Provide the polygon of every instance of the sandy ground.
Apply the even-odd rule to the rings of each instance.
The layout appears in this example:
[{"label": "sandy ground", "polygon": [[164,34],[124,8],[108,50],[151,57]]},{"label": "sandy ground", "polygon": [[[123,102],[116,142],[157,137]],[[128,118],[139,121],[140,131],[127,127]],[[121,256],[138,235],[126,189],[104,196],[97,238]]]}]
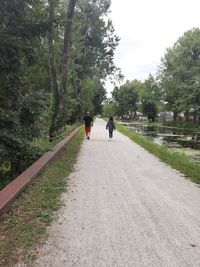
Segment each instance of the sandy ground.
[{"label": "sandy ground", "polygon": [[139,266],[144,267],[156,266],[161,267],[178,266],[183,267],[200,266],[200,189],[194,184],[147,152],[143,149],[118,132],[114,132],[114,137],[113,141],[108,141],[108,134],[105,128],[105,121],[97,119],[92,130],[91,139],[84,141],[78,160],[76,169],[70,177],[68,191],[62,197],[65,204],[59,213],[58,219],[49,229],[49,238],[41,250],[34,266],[41,267],[135,267]]}]

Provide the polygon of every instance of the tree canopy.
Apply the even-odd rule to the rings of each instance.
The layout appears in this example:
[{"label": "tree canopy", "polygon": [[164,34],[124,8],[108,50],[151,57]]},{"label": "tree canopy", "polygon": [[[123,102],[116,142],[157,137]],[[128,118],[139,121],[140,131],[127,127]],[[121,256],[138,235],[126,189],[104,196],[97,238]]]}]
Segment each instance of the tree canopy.
[{"label": "tree canopy", "polygon": [[14,176],[20,172],[43,152],[32,144],[36,139],[48,137],[52,140],[56,134],[64,129],[67,123],[73,123],[80,120],[87,109],[95,114],[101,113],[101,106],[106,94],[104,82],[108,75],[118,76],[118,70],[114,63],[114,52],[119,42],[119,38],[115,33],[112,23],[108,16],[110,5],[110,0],[44,0],[1,0],[0,5],[0,170],[11,169]]},{"label": "tree canopy", "polygon": [[199,69],[200,69],[200,30],[195,28],[185,33],[182,37],[180,37],[173,47],[168,49],[164,57],[163,57],[159,72],[160,86],[162,93],[163,100],[169,104],[169,108],[176,114],[181,111],[187,113],[191,110],[193,110],[195,114],[199,114],[200,96]]}]

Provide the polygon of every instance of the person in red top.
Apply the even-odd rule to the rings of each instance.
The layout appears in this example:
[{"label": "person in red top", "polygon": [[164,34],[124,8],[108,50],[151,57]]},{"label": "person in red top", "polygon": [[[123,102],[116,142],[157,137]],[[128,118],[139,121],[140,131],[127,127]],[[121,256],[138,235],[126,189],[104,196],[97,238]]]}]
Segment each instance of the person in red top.
[{"label": "person in red top", "polygon": [[85,131],[87,139],[91,139],[90,138],[91,127],[93,126],[93,120],[91,116],[90,117],[90,113],[89,110],[86,114],[86,115],[83,119],[85,123]]}]

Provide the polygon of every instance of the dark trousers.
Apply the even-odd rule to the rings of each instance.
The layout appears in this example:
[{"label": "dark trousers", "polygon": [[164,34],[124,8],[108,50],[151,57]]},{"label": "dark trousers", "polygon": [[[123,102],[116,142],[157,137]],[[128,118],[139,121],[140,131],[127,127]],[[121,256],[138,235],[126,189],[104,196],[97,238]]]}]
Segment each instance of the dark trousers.
[{"label": "dark trousers", "polygon": [[112,138],[113,136],[113,130],[109,130],[109,138]]}]

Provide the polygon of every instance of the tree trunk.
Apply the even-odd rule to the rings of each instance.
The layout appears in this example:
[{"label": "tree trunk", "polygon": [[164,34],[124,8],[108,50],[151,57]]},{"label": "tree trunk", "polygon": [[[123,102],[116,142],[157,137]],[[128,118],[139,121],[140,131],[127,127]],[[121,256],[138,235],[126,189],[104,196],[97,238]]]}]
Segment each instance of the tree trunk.
[{"label": "tree trunk", "polygon": [[51,86],[53,94],[53,110],[50,129],[49,131],[50,141],[54,134],[62,128],[64,119],[65,102],[66,90],[67,78],[68,70],[67,66],[69,55],[69,50],[70,36],[72,24],[72,18],[73,18],[76,0],[70,0],[69,2],[65,27],[64,34],[64,40],[62,56],[61,63],[61,70],[62,70],[60,83],[57,82],[57,77],[55,63],[55,55],[53,41],[54,41],[53,30],[53,24],[55,4],[54,0],[49,0],[49,20],[51,27],[48,34],[49,58],[50,56],[49,62],[50,68],[51,82]]},{"label": "tree trunk", "polygon": [[197,110],[195,110],[193,116],[193,121],[196,126],[198,124],[197,115]]},{"label": "tree trunk", "polygon": [[68,67],[67,67],[69,55],[69,48],[71,32],[72,24],[72,19],[73,19],[76,2],[78,0],[69,0],[69,2],[67,14],[67,20],[65,25],[64,38],[64,42],[62,56],[62,66],[61,81],[60,85],[61,85],[62,90],[61,90],[63,94],[66,93],[66,88],[68,73]]},{"label": "tree trunk", "polygon": [[184,114],[185,120],[187,123],[189,120],[189,111],[187,109]]},{"label": "tree trunk", "polygon": [[173,111],[173,121],[176,121],[177,119],[177,115],[178,115],[177,111]]},{"label": "tree trunk", "polygon": [[53,95],[52,113],[51,122],[49,133],[49,135],[50,141],[53,137],[54,133],[58,130],[57,119],[57,118],[59,114],[60,98],[58,84],[57,80],[57,76],[55,64],[55,55],[53,42],[54,40],[53,24],[54,14],[54,8],[55,8],[53,0],[49,0],[49,17],[48,17],[50,25],[51,26],[48,33],[47,38],[48,40],[49,56],[50,76],[51,78],[51,87]]},{"label": "tree trunk", "polygon": [[76,2],[76,0],[69,0],[68,8],[67,13],[67,17],[64,32],[64,40],[62,56],[61,61],[61,71],[60,90],[60,111],[62,127],[65,122],[65,99],[67,94],[66,90],[68,75],[68,62],[69,56],[70,40],[72,24],[72,19],[73,19]]}]

